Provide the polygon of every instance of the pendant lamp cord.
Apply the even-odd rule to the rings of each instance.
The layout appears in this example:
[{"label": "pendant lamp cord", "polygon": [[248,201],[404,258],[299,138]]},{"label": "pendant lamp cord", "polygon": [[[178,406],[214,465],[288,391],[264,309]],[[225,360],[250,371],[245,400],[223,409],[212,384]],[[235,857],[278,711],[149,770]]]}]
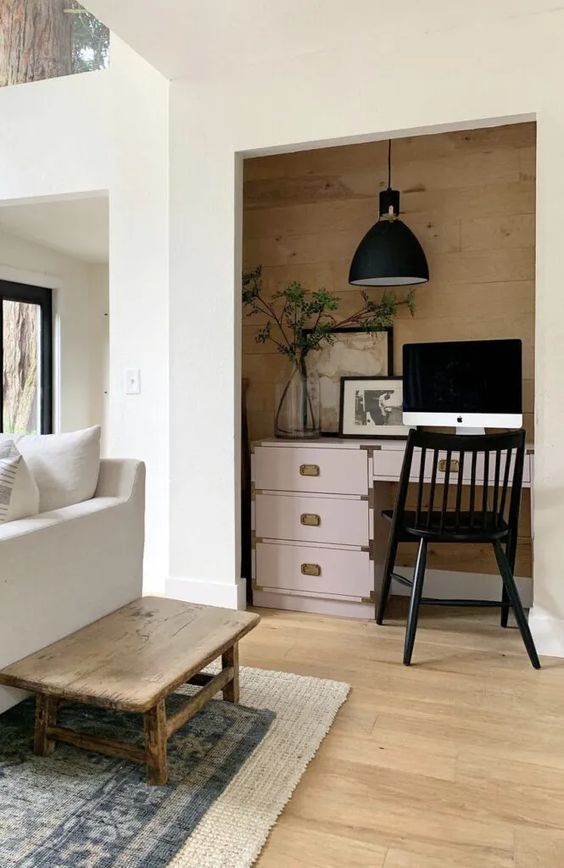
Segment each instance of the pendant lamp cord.
[{"label": "pendant lamp cord", "polygon": [[392,146],[391,139],[389,139],[388,146],[388,189],[391,189],[391,150]]}]

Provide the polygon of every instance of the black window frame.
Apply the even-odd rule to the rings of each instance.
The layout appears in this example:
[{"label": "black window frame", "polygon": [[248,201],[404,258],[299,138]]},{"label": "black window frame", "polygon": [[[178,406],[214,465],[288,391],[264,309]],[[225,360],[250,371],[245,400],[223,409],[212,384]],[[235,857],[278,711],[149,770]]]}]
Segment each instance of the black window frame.
[{"label": "black window frame", "polygon": [[[0,365],[3,372],[3,300],[34,304],[39,306],[41,319],[40,342],[41,364],[40,397],[40,420],[41,434],[47,434],[52,433],[53,397],[53,312],[52,289],[4,280],[0,280]],[[0,385],[0,431],[3,432],[3,373]]]}]

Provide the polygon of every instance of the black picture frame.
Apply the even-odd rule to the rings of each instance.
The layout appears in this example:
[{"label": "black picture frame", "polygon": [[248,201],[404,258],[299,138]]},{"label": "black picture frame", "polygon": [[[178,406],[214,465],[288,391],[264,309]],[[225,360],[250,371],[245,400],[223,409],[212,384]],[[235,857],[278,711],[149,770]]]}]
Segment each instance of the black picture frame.
[{"label": "black picture frame", "polygon": [[[393,434],[386,432],[387,425],[381,424],[382,431],[377,430],[373,430],[368,433],[355,432],[347,433],[344,431],[345,425],[345,414],[346,384],[352,382],[368,382],[372,381],[376,384],[387,383],[401,383],[402,389],[402,400],[403,398],[403,378],[400,376],[354,376],[341,378],[339,414],[339,437],[344,439],[399,440],[406,440],[411,426],[398,425],[392,426],[396,429],[404,429],[400,431],[394,430]],[[397,387],[392,391],[397,391]]]},{"label": "black picture frame", "polygon": [[[358,328],[338,327],[332,330],[332,334],[337,335],[341,334],[366,336],[375,333],[386,334],[387,338],[386,353],[386,376],[392,376],[394,372],[394,355],[393,326],[370,330]],[[337,392],[335,404],[331,404],[329,410],[335,412],[335,426],[330,430],[324,423],[323,389],[320,385],[321,415],[321,435],[325,437],[339,437],[340,423],[340,384],[341,376],[337,382],[333,381],[337,387]],[[316,372],[315,361],[318,355],[315,351],[308,356],[307,366],[310,371]],[[345,370],[345,376],[355,376],[355,370]],[[304,329],[304,334],[310,334],[313,329]],[[359,373],[357,379],[368,376],[363,373]],[[381,376],[377,374],[373,376]]]}]

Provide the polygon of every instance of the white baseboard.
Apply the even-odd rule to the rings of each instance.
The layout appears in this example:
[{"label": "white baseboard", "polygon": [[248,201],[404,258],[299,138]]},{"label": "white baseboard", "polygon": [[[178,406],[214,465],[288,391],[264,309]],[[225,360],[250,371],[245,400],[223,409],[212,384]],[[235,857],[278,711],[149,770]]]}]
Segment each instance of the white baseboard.
[{"label": "white baseboard", "polygon": [[235,583],[231,581],[211,581],[207,579],[200,579],[169,577],[166,583],[166,596],[177,599],[204,605],[210,605],[234,609],[246,609],[246,583],[244,579],[240,579]]},{"label": "white baseboard", "polygon": [[317,597],[298,596],[296,595],[254,590],[253,595],[253,604],[258,607],[282,609],[292,611],[366,620],[374,618],[374,604],[350,601],[342,601]]},{"label": "white baseboard", "polygon": [[557,618],[549,614],[539,606],[533,606],[529,614],[529,625],[536,645],[537,651],[540,655],[544,655],[558,657],[564,657],[564,619]]}]

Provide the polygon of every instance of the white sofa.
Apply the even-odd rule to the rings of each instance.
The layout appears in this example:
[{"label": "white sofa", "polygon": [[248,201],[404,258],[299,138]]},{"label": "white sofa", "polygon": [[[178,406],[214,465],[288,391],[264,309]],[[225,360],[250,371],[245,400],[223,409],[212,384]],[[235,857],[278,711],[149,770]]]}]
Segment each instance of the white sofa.
[{"label": "white sofa", "polygon": [[[132,460],[102,460],[96,491],[92,499],[0,525],[0,668],[61,638],[140,596],[142,591],[142,567],[144,536],[144,493],[145,469],[143,463]],[[24,694],[14,689],[0,688],[0,713],[20,701]]]}]

